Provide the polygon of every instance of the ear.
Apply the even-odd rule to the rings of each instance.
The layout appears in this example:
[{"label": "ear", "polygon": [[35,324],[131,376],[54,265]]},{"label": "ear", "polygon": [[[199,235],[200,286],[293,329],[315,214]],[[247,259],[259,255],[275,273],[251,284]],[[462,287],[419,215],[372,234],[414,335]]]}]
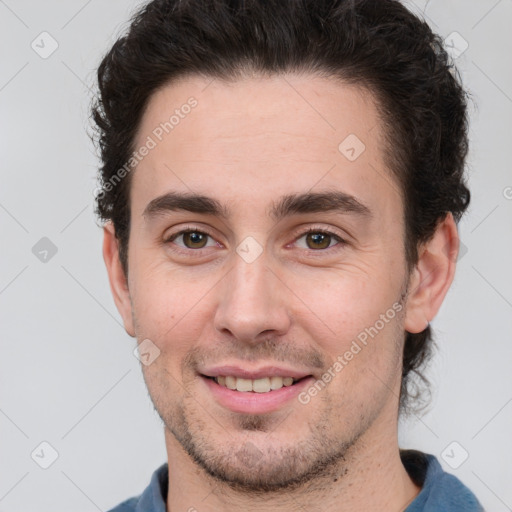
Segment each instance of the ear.
[{"label": "ear", "polygon": [[459,239],[456,225],[451,213],[447,213],[445,219],[438,223],[433,237],[420,247],[418,261],[412,273],[409,285],[409,294],[407,300],[405,323],[405,330],[411,333],[418,333],[424,330],[437,313],[452,282],[454,277],[459,246]]},{"label": "ear", "polygon": [[112,222],[107,222],[104,227],[103,231],[104,235],[103,246],[103,255],[109,278],[110,286],[116,306],[122,317],[125,329],[128,334],[133,337],[135,336],[130,297],[127,280],[119,256],[119,243],[115,235],[115,230]]}]

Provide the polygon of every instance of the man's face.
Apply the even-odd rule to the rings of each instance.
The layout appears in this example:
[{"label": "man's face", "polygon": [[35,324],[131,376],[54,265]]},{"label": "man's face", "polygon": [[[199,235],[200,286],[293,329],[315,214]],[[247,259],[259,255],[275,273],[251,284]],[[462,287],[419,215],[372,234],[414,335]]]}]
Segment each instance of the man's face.
[{"label": "man's face", "polygon": [[[131,188],[131,223],[128,257],[128,286],[132,315],[124,317],[127,330],[141,341],[148,339],[158,347],[161,355],[143,369],[149,393],[169,432],[168,443],[180,445],[210,474],[248,489],[271,489],[305,481],[350,455],[360,443],[370,444],[390,431],[397,414],[404,326],[403,299],[408,277],[404,255],[403,203],[398,185],[384,164],[384,132],[371,96],[352,86],[310,76],[289,75],[270,78],[252,78],[230,84],[193,77],[165,87],[153,96],[143,117],[135,145],[136,149],[147,143],[149,136],[157,143],[133,172]],[[174,208],[172,197],[161,199],[165,194],[199,195],[211,198],[222,211],[216,213],[203,213]],[[154,131],[178,109],[180,121],[159,141]],[[333,200],[309,198],[304,202],[304,194],[338,194]],[[192,96],[198,103],[192,108],[182,108]]]}]

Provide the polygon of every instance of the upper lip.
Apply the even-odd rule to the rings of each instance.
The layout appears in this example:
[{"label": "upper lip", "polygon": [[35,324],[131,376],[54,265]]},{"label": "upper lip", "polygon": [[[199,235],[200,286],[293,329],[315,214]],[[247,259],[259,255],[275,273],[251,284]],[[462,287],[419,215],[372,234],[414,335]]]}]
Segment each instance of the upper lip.
[{"label": "upper lip", "polygon": [[291,377],[297,380],[310,375],[308,372],[279,366],[267,366],[252,370],[234,365],[223,365],[221,366],[214,366],[203,369],[199,372],[203,375],[208,377],[229,376],[255,380],[266,377]]}]

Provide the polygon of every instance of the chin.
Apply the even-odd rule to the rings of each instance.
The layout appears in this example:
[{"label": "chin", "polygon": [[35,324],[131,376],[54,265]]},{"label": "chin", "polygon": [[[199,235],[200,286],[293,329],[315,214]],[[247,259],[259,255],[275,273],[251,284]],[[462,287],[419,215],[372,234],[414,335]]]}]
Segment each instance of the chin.
[{"label": "chin", "polygon": [[339,445],[335,451],[328,454],[323,449],[320,453],[315,446],[308,443],[295,443],[291,445],[275,447],[271,446],[260,448],[249,439],[227,454],[210,454],[204,457],[196,453],[195,460],[211,477],[228,485],[233,489],[245,493],[265,493],[286,491],[307,487],[309,483],[324,478],[335,478],[344,473],[345,452],[351,445]]},{"label": "chin", "polygon": [[279,432],[279,425],[284,422],[262,416],[248,415],[238,416],[234,425],[229,429],[220,426],[213,428],[213,420],[206,423],[203,416],[183,414],[182,408],[180,413],[171,415],[173,420],[166,424],[171,433],[191,459],[208,475],[216,481],[226,484],[234,490],[245,493],[266,493],[297,489],[323,478],[336,478],[343,474],[345,463],[345,454],[357,439],[340,440],[340,436],[329,432],[327,421],[313,422],[315,428],[301,434],[296,429],[292,432]]}]

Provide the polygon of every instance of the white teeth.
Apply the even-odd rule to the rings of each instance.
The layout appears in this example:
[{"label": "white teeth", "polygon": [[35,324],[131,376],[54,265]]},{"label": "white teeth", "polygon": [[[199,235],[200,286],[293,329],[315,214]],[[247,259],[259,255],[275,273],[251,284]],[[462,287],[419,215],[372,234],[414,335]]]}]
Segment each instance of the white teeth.
[{"label": "white teeth", "polygon": [[252,391],[252,381],[249,379],[237,378],[236,381],[236,387],[237,391],[246,392]]},{"label": "white teeth", "polygon": [[225,386],[230,389],[235,390],[236,388],[236,378],[231,376],[226,376],[225,379]]},{"label": "white teeth", "polygon": [[283,387],[283,378],[281,377],[271,377],[270,380],[270,386],[272,390],[281,389],[279,388]]},{"label": "white teeth", "polygon": [[257,379],[253,380],[252,385],[252,389],[253,391],[258,393],[262,393],[270,391],[271,388],[270,383],[270,379],[268,378],[260,378],[262,379]]},{"label": "white teeth", "polygon": [[254,379],[239,378],[232,376],[219,376],[214,379],[218,384],[229,389],[241,392],[248,392],[265,393],[270,391],[280,389],[284,386],[291,386],[295,380],[291,377],[281,377],[277,376]]}]

